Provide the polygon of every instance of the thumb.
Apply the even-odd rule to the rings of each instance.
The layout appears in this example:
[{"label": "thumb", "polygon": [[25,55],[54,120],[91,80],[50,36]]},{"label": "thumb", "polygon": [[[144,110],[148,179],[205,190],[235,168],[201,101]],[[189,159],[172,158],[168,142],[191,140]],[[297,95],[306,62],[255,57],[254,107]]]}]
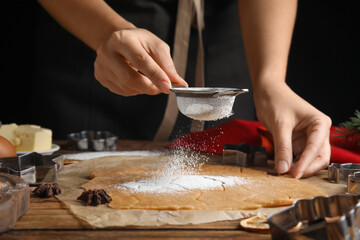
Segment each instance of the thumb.
[{"label": "thumb", "polygon": [[292,132],[292,128],[288,126],[285,125],[279,126],[273,134],[274,140],[274,145],[275,151],[274,149],[275,157],[275,168],[278,173],[284,173],[288,172],[292,163]]}]

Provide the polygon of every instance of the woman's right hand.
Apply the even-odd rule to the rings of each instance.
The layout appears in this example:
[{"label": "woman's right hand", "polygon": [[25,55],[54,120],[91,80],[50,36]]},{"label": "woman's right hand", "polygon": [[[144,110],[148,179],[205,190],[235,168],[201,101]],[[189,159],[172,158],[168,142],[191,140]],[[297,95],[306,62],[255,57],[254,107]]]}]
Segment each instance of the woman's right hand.
[{"label": "woman's right hand", "polygon": [[115,31],[97,50],[97,56],[94,65],[95,78],[105,87],[109,89],[110,91],[123,96],[132,96],[140,94],[156,95],[157,94],[170,92],[171,83],[181,84],[187,86],[188,84],[177,74],[170,52],[170,48],[166,43],[150,32],[144,29],[136,28],[131,28]]},{"label": "woman's right hand", "polygon": [[254,89],[254,97],[257,115],[260,121],[272,134],[274,142],[275,163],[275,167],[278,173],[285,173],[290,172],[292,176],[298,179],[302,177],[308,177],[329,166],[331,151],[329,138],[331,123],[331,119],[299,96],[284,82],[270,79],[259,84]]}]

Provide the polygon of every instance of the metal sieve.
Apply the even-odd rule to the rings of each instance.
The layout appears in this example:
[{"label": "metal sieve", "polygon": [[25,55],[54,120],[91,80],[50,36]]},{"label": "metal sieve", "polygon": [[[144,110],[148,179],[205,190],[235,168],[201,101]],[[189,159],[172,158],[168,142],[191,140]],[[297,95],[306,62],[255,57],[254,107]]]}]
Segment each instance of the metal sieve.
[{"label": "metal sieve", "polygon": [[242,93],[248,92],[248,89],[228,88],[197,87],[185,87],[183,88],[171,88],[170,90],[174,92],[176,96],[178,107],[180,112],[186,116],[192,119],[200,121],[213,121],[228,117],[233,114],[232,110],[235,99],[236,96]]}]

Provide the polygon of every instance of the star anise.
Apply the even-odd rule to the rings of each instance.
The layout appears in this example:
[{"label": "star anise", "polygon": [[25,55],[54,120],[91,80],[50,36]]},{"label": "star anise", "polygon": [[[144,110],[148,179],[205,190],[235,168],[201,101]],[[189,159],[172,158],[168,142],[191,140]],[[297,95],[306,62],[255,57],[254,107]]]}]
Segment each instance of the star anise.
[{"label": "star anise", "polygon": [[97,189],[93,190],[90,190],[82,192],[82,193],[77,199],[85,202],[85,205],[89,205],[96,206],[101,204],[110,203],[112,199],[105,191],[104,189]]},{"label": "star anise", "polygon": [[56,182],[52,184],[42,184],[36,188],[33,192],[33,193],[39,197],[44,198],[48,198],[57,195],[61,194],[61,190]]}]

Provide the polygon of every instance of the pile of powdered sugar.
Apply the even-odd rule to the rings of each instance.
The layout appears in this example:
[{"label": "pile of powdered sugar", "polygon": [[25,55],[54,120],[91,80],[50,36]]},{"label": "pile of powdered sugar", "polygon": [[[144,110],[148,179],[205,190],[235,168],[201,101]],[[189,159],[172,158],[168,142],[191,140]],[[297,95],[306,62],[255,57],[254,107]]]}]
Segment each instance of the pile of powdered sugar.
[{"label": "pile of powdered sugar", "polygon": [[114,186],[118,189],[125,189],[131,192],[154,193],[170,193],[182,191],[198,189],[198,190],[217,189],[222,189],[236,185],[240,185],[246,183],[246,181],[244,178],[232,176],[219,176],[197,175],[175,175],[171,176],[162,176],[153,178],[149,178],[145,179],[135,182],[128,182]]},{"label": "pile of powdered sugar", "polygon": [[213,121],[228,117],[233,114],[232,110],[235,99],[235,96],[220,96],[222,97],[206,98],[179,97],[177,99],[179,109],[183,114],[190,118],[201,121]]}]

